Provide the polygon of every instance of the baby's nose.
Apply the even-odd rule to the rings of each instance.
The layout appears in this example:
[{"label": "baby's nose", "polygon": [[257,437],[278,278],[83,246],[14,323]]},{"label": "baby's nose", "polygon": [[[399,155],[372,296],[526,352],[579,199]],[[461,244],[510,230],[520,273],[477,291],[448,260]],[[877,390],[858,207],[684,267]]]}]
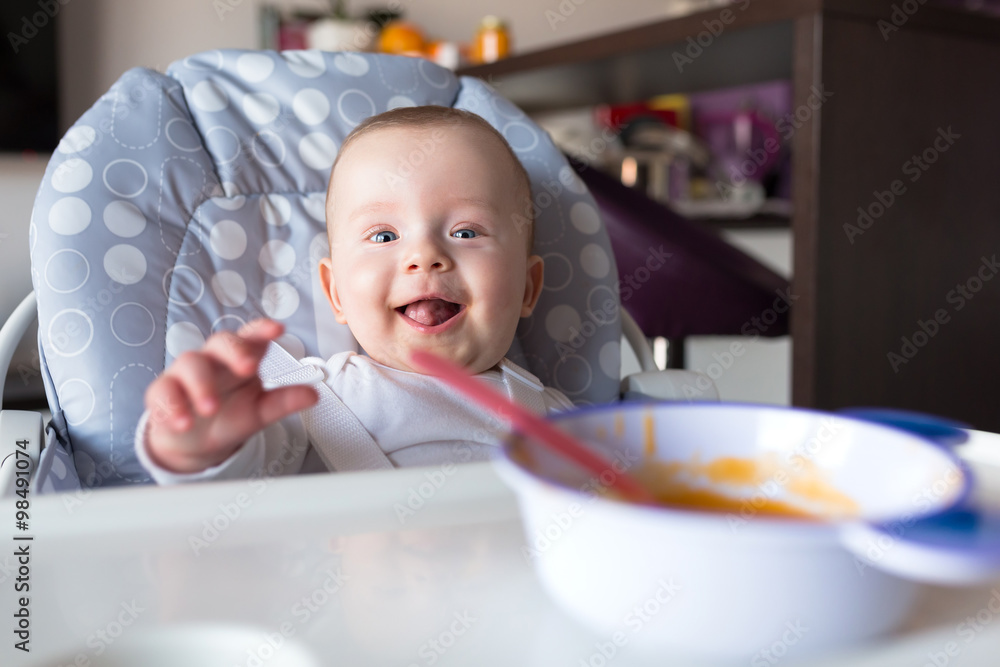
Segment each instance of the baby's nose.
[{"label": "baby's nose", "polygon": [[440,244],[430,240],[425,240],[416,244],[406,261],[408,272],[433,271],[441,271],[449,269],[452,264],[447,252]]}]

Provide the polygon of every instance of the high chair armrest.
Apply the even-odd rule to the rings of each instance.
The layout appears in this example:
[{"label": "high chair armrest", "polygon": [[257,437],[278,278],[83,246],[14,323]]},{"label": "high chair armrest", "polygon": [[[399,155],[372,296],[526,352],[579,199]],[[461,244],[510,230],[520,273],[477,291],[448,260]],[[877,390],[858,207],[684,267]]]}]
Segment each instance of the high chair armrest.
[{"label": "high chair armrest", "polygon": [[28,489],[38,467],[44,435],[42,415],[38,412],[15,410],[0,410],[0,498],[13,496],[18,489]]},{"label": "high chair armrest", "polygon": [[689,370],[672,369],[668,370],[645,371],[629,375],[622,380],[622,395],[625,400],[634,399],[638,400],[647,399],[694,402],[709,401],[719,401],[720,397],[713,381],[707,375]]}]

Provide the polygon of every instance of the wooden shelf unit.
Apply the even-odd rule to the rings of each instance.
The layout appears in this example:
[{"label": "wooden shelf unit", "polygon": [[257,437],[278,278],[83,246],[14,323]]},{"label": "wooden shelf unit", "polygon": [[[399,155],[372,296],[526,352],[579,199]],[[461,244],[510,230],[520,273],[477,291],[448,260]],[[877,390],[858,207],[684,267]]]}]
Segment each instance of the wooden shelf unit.
[{"label": "wooden shelf unit", "polygon": [[[1000,431],[1000,308],[1000,279],[994,280],[993,254],[1000,254],[1000,189],[990,180],[1000,169],[1000,19],[923,4],[899,26],[892,23],[893,2],[860,0],[755,0],[729,6],[732,20],[681,72],[673,58],[725,11],[717,8],[460,70],[461,74],[481,77],[529,113],[586,105],[625,102],[669,92],[690,92],[783,78],[793,81],[793,108],[809,118],[791,135],[793,180],[793,250],[792,387],[794,405],[830,410],[859,404],[913,409],[959,419],[981,429]],[[852,238],[845,225],[858,226],[859,207],[877,212],[896,181],[903,189],[872,223]],[[911,159],[926,153],[936,161],[922,171]],[[809,108],[816,91],[832,93],[817,109]]]}]

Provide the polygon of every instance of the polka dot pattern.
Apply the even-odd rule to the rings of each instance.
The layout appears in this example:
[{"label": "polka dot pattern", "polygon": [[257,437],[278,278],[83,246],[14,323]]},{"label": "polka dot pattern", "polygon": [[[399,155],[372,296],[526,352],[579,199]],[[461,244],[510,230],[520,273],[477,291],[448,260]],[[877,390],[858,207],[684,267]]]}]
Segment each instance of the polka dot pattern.
[{"label": "polka dot pattern", "polygon": [[350,76],[357,77],[361,77],[368,73],[370,67],[368,59],[358,54],[348,52],[335,55],[333,59],[334,66],[341,72]]},{"label": "polka dot pattern", "polygon": [[57,293],[64,294],[75,292],[86,284],[90,271],[90,265],[85,256],[76,249],[64,248],[53,253],[46,263],[43,272],[45,283],[49,289]]},{"label": "polka dot pattern", "polygon": [[236,69],[238,76],[250,83],[259,83],[266,79],[274,71],[274,61],[269,55],[261,53],[247,53],[236,58]]},{"label": "polka dot pattern", "polygon": [[280,106],[276,98],[272,95],[265,93],[253,93],[245,95],[242,102],[243,111],[246,115],[254,124],[261,125],[266,125],[274,121],[277,117],[280,111]]},{"label": "polka dot pattern", "polygon": [[65,197],[54,201],[49,211],[49,227],[55,233],[64,236],[74,236],[85,230],[89,226],[92,215],[91,208],[84,200],[77,197]]},{"label": "polka dot pattern", "polygon": [[167,330],[165,343],[167,352],[175,358],[187,351],[197,349],[203,345],[206,339],[198,327],[198,326],[191,322],[183,321],[172,324]]},{"label": "polka dot pattern", "polygon": [[431,104],[460,107],[481,115],[508,138],[532,178],[537,209],[536,252],[546,259],[546,283],[534,316],[522,322],[510,356],[582,404],[609,401],[617,395],[620,327],[616,315],[597,327],[591,311],[614,293],[616,268],[594,201],[545,134],[525,114],[477,79],[457,79],[452,72],[419,59],[358,53],[288,52],[217,50],[185,58],[163,73],[132,69],[66,133],[52,157],[32,215],[31,248],[39,307],[40,340],[51,378],[49,404],[66,415],[69,442],[52,449],[52,474],[41,485],[70,484],[78,474],[89,484],[108,486],[149,482],[130,449],[145,386],[179,354],[202,345],[210,334],[265,316],[284,322],[287,332],[278,342],[297,356],[324,356],[354,344],[346,327],[335,322],[316,279],[316,262],[326,254],[325,191],[330,169],[345,135],[369,115],[393,108]]},{"label": "polka dot pattern", "polygon": [[210,79],[197,83],[191,91],[190,99],[194,107],[205,112],[217,112],[221,111],[227,107],[229,102],[228,96],[220,85]]},{"label": "polka dot pattern", "polygon": [[303,163],[312,169],[329,171],[336,157],[338,147],[335,141],[327,135],[318,132],[306,135],[299,143],[298,148],[299,155]]},{"label": "polka dot pattern", "polygon": [[114,200],[106,206],[103,213],[103,220],[109,231],[121,238],[132,238],[142,233],[146,225],[145,214],[134,204],[128,201]]},{"label": "polka dot pattern", "polygon": [[602,227],[600,217],[595,205],[588,202],[578,202],[571,207],[570,212],[570,218],[574,227],[581,232],[588,235],[597,233]]},{"label": "polka dot pattern", "polygon": [[238,272],[230,270],[221,270],[212,279],[212,289],[216,298],[223,306],[235,308],[243,305],[247,297],[247,289],[246,284],[242,277]]},{"label": "polka dot pattern", "polygon": [[61,163],[55,170],[53,174],[51,184],[54,190],[63,193],[73,193],[84,189],[91,181],[93,177],[93,170],[87,162],[78,158],[71,158]]},{"label": "polka dot pattern", "polygon": [[569,342],[579,335],[581,324],[580,314],[570,305],[557,305],[548,312],[545,319],[545,330],[552,339],[559,342]]},{"label": "polka dot pattern", "polygon": [[145,277],[147,269],[147,261],[143,252],[133,245],[125,244],[118,244],[108,249],[104,255],[103,264],[107,276],[117,283],[124,285],[130,285],[138,283]]},{"label": "polka dot pattern", "polygon": [[607,276],[610,272],[612,264],[610,256],[600,245],[591,243],[584,246],[580,253],[580,265],[587,274],[595,278],[602,278]]},{"label": "polka dot pattern", "polygon": [[297,288],[288,282],[279,281],[270,283],[264,287],[261,300],[261,305],[266,316],[278,320],[286,320],[298,309],[300,302],[300,294]]},{"label": "polka dot pattern", "polygon": [[322,123],[330,116],[330,103],[325,93],[314,88],[310,88],[297,92],[292,101],[292,107],[295,115],[304,125],[313,126]]},{"label": "polka dot pattern", "polygon": [[276,277],[288,275],[294,267],[296,260],[296,256],[294,248],[286,242],[281,240],[272,240],[263,245],[259,255],[259,263],[262,269],[268,274]]},{"label": "polka dot pattern", "polygon": [[223,220],[212,226],[210,234],[210,248],[220,258],[226,260],[234,260],[240,258],[246,250],[247,244],[247,237],[245,232],[239,224],[232,220]]},{"label": "polka dot pattern", "polygon": [[151,311],[143,304],[132,302],[127,302],[115,308],[111,315],[110,323],[112,335],[122,344],[129,347],[142,347],[151,341],[156,332],[156,322]]},{"label": "polka dot pattern", "polygon": [[263,218],[268,224],[277,226],[287,224],[291,217],[291,205],[289,201],[286,197],[279,195],[266,195],[260,198],[260,211]]},{"label": "polka dot pattern", "polygon": [[87,125],[77,124],[66,133],[57,146],[57,151],[64,154],[74,154],[83,151],[93,145],[97,137],[97,133],[95,129]]}]

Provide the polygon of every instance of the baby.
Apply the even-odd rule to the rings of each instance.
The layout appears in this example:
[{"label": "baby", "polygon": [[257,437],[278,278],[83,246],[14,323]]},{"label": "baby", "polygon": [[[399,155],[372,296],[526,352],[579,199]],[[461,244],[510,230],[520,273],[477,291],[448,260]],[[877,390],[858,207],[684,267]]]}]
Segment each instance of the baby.
[{"label": "baby", "polygon": [[[542,413],[572,408],[569,400],[505,358],[520,318],[531,315],[543,286],[543,260],[532,253],[531,192],[527,174],[501,134],[475,114],[442,106],[399,108],[365,120],[345,139],[331,173],[326,204],[330,257],[320,261],[319,278],[338,322],[347,324],[367,356],[345,351],[325,360],[303,359],[321,370],[327,385],[377,443],[392,465],[427,465],[487,458],[504,425],[457,395],[436,378],[419,374],[409,364],[413,350],[426,350],[451,360]],[[266,470],[288,473],[322,471],[330,467],[307,442],[304,426],[296,414],[317,402],[316,389],[302,385],[265,389],[257,371],[270,344],[284,332],[280,323],[257,319],[236,332],[217,332],[200,350],[183,353],[148,387],[136,440],[137,456],[157,482],[248,477]]]}]

